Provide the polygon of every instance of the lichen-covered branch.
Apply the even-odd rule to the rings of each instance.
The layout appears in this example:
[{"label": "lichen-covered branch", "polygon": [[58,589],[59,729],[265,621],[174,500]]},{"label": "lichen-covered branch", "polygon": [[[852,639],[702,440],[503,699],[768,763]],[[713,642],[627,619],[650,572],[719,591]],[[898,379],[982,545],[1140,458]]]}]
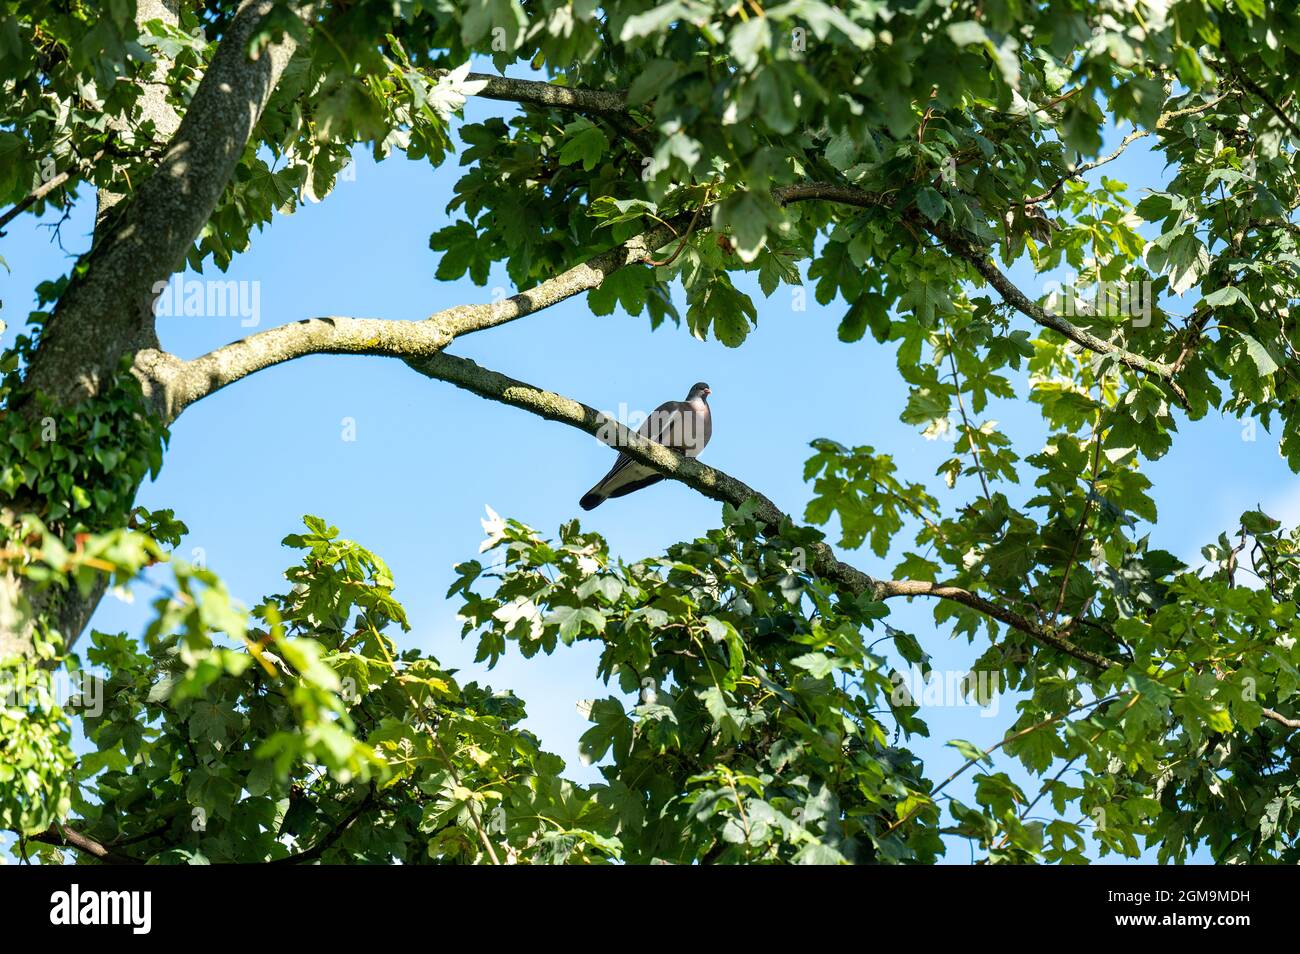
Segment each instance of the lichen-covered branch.
[{"label": "lichen-covered branch", "polygon": [[[577,113],[602,119],[619,131],[645,155],[653,150],[653,142],[638,125],[628,110],[625,94],[620,91],[595,90],[562,86],[550,82],[520,79],[480,73],[469,73],[466,78],[467,83],[482,84],[474,95],[484,98]],[[431,76],[447,75],[448,70],[432,70]]]},{"label": "lichen-covered branch", "polygon": [[351,354],[396,357],[407,357],[434,353],[452,340],[434,320],[408,321],[331,316],[304,320],[275,327],[221,347],[189,362],[155,350],[144,351],[136,356],[136,371],[165,420],[174,420],[186,406],[262,369],[313,354]]},{"label": "lichen-covered branch", "polygon": [[186,406],[248,375],[280,363],[311,354],[362,354],[413,359],[438,352],[457,337],[505,324],[599,286],[610,274],[628,265],[647,262],[657,250],[674,238],[685,217],[658,225],[610,250],[599,254],[526,291],[496,302],[453,306],[419,321],[353,318],[340,316],[315,318],[268,329],[185,363],[153,348],[142,350],[136,357],[136,372],[168,421],[175,418]]},{"label": "lichen-covered branch", "polygon": [[[484,98],[552,108],[599,114],[625,112],[627,107],[625,95],[621,92],[568,87],[545,81],[528,80],[481,73],[469,73],[466,77],[467,82],[484,85],[474,94]],[[430,76],[446,75],[450,70],[432,70]]]},{"label": "lichen-covered branch", "polygon": [[[738,507],[752,500],[756,504],[755,517],[773,533],[792,520],[766,496],[734,477],[642,437],[585,404],[482,367],[472,361],[443,352],[426,358],[410,359],[406,363],[421,374],[451,383],[482,397],[520,408],[543,418],[572,426],[611,443],[637,460],[715,500]],[[811,565],[814,572],[854,594],[868,593],[876,600],[927,595],[960,603],[1026,634],[1048,646],[1100,669],[1120,664],[1078,646],[1061,635],[963,588],[921,581],[878,579],[838,559],[830,546],[819,542],[813,549]]]},{"label": "lichen-covered branch", "polygon": [[[654,253],[680,234],[692,217],[684,213],[525,291],[497,302],[457,306],[435,313],[422,322],[334,317],[309,320],[264,331],[189,362],[159,360],[158,352],[144,353],[136,364],[150,366],[141,377],[158,389],[169,419],[193,402],[249,374],[310,353],[351,353],[413,358],[442,348],[459,336],[508,323],[599,286],[610,274],[628,265],[653,262]],[[1171,369],[1113,345],[1044,310],[1031,301],[970,243],[943,225],[925,224],[954,253],[970,261],[1012,306],[1040,324],[1095,352],[1114,354],[1123,365],[1161,377],[1182,397],[1182,392],[1172,381]],[[775,188],[772,197],[782,204],[816,200],[866,207],[889,207],[889,198],[850,186],[812,181]]]}]

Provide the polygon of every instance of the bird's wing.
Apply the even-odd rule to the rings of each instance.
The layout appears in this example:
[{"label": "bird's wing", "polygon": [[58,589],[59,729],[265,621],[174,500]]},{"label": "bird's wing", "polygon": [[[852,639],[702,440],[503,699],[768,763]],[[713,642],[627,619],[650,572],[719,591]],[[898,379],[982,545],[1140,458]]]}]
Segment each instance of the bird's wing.
[{"label": "bird's wing", "polygon": [[664,480],[663,475],[642,464],[634,463],[623,469],[610,480],[603,481],[600,485],[600,492],[607,498],[618,498],[634,492]]},{"label": "bird's wing", "polygon": [[[685,402],[670,401],[662,404],[652,412],[637,430],[637,434],[680,452],[681,448],[674,445],[674,441],[681,443],[683,414],[694,414],[689,404]],[[621,474],[628,468],[634,465],[643,471],[639,476],[654,473],[652,469],[636,463],[631,457],[624,453],[620,453],[613,467],[597,485],[598,489],[607,496],[615,496],[606,485],[611,479]],[[620,481],[616,487],[623,485],[625,481]]]},{"label": "bird's wing", "polygon": [[[655,441],[675,451],[691,456],[697,455],[708,441],[711,433],[711,421],[707,410],[700,415],[689,402],[670,401],[658,406],[638,429],[638,435]],[[613,467],[580,502],[587,510],[597,506],[601,500],[623,496],[663,480],[663,476],[650,467],[636,461],[625,453],[620,453]]]}]

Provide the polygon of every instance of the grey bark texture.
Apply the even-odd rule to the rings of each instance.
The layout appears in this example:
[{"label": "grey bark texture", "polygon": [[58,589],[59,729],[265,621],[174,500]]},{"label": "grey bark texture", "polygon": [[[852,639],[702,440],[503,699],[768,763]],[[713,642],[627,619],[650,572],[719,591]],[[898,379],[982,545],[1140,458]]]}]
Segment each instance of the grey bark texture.
[{"label": "grey bark texture", "polygon": [[177,269],[212,212],[281,73],[297,45],[288,35],[251,61],[245,51],[261,18],[274,6],[271,0],[244,3],[232,22],[155,172],[139,185],[106,234],[98,238],[48,320],[28,378],[31,384],[65,403],[94,395],[125,354],[156,345],[152,309],[158,284],[166,281]]},{"label": "grey bark texture", "polygon": [[[109,123],[109,127],[119,134],[129,146],[140,148],[146,144],[135,141],[136,129],[152,128],[152,140],[148,145],[165,144],[172,139],[180,125],[181,117],[168,100],[168,89],[164,82],[169,66],[167,61],[158,58],[154,63],[152,80],[144,85],[138,103],[140,114],[129,123],[115,117]],[[142,25],[157,20],[175,28],[179,25],[180,0],[137,0],[136,21]],[[96,232],[103,230],[111,220],[113,212],[126,196],[127,192],[104,188],[97,191]]]},{"label": "grey bark texture", "polygon": [[[26,381],[59,404],[73,404],[95,395],[126,354],[158,351],[152,312],[155,285],[168,279],[176,271],[216,205],[282,71],[297,47],[290,35],[267,46],[255,60],[245,52],[261,20],[273,8],[273,0],[247,0],[233,18],[183,119],[178,119],[158,84],[148,86],[142,107],[158,132],[174,131],[158,167],[118,209],[112,196],[100,200],[96,239],[45,326]],[[75,588],[39,590],[8,567],[0,581],[0,656],[32,653],[34,617],[44,613],[70,647],[84,628],[107,587],[102,581],[84,595]],[[141,24],[157,17],[176,23],[175,0],[140,0],[136,13]],[[0,520],[13,525],[19,517],[12,505],[0,506]]]}]

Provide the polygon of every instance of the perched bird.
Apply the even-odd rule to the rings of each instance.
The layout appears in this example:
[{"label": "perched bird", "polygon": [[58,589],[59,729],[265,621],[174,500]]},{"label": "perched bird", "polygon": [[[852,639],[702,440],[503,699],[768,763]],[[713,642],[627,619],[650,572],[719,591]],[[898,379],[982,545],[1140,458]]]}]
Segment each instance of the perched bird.
[{"label": "perched bird", "polygon": [[[684,401],[669,401],[659,406],[638,429],[638,435],[659,443],[688,457],[695,457],[704,449],[711,437],[711,410],[706,400],[712,389],[701,381],[693,386]],[[660,481],[663,477],[651,468],[634,460],[622,452],[611,470],[579,501],[583,510],[592,510],[607,499],[626,495]]]}]

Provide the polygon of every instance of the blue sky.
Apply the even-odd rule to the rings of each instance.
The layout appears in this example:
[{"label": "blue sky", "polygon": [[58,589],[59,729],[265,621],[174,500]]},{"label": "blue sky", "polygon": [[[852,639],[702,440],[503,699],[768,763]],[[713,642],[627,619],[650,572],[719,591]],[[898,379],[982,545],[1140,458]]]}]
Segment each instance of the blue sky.
[{"label": "blue sky", "polygon": [[[140,491],[140,504],[173,508],[192,531],[177,552],[188,559],[197,549],[247,605],[282,588],[282,571],[295,557],[279,543],[305,513],[318,514],[387,559],[414,628],[405,638],[471,678],[515,691],[528,704],[528,725],[568,764],[570,777],[591,782],[598,774],[577,760],[577,740],[586,727],[576,702],[608,693],[593,675],[598,651],[588,644],[525,661],[512,651],[490,675],[472,663],[474,643],[461,641],[453,606],[443,598],[456,563],[476,555],[485,505],[551,535],[573,516],[607,536],[615,553],[630,558],[653,554],[720,523],[718,505],[671,481],[581,515],[576,500],[611,464],[611,451],[587,435],[419,376],[399,362],[380,358],[321,356],[266,370],[191,407],[174,427],[163,473]],[[786,288],[765,301],[755,287],[759,326],[739,350],[695,340],[682,328],[666,326],[651,334],[646,317],[592,316],[582,296],[529,318],[457,341],[450,351],[603,409],[650,409],[704,379],[713,386],[714,438],[702,459],[746,481],[798,517],[811,494],[800,478],[810,439],[826,437],[893,455],[904,479],[923,481],[948,507],[965,502],[977,488],[968,479],[949,492],[934,472],[950,449],[897,420],[907,398],[890,347],[836,341],[843,302],[794,311]],[[437,281],[428,235],[451,220],[444,210],[458,171],[454,159],[437,171],[397,156],[379,165],[359,153],[354,180],[344,182],[323,202],[277,218],[223,277],[260,282],[260,325],[245,329],[237,318],[160,318],[162,345],[187,358],[269,326],[325,314],[417,320],[448,305],[491,300],[494,286],[509,287],[500,269],[486,287]],[[1188,560],[1256,504],[1292,525],[1300,512],[1300,493],[1267,431],[1247,443],[1236,420],[1213,417],[1182,427],[1167,458],[1147,466],[1160,514],[1152,543]],[[0,273],[7,346],[33,306],[35,284],[67,272],[72,260],[30,216],[14,222],[0,245],[11,272]],[[944,741],[957,736],[987,747],[1000,739],[1015,713],[1005,698],[997,718],[980,718],[975,708],[929,709],[932,739],[913,741],[934,778],[943,778],[963,761]],[[949,639],[931,620],[929,603],[893,604],[891,623],[916,633],[939,669],[962,669],[984,648]],[[1000,401],[984,415],[1001,421],[1023,458],[1039,448],[1044,431],[1034,408]],[[139,586],[134,604],[106,597],[91,625],[101,630],[140,633],[153,591]],[[1104,172],[1137,188],[1162,182],[1162,161],[1139,144]],[[70,254],[85,249],[94,204],[88,190],[61,233]],[[841,554],[871,574],[887,575],[893,563],[864,551]],[[1011,272],[1035,298],[1043,283],[1019,266]],[[499,110],[498,104],[471,101],[466,116],[475,120]],[[966,862],[967,848],[955,842],[949,860]],[[1013,762],[1002,756],[996,766],[1022,779]],[[355,441],[344,440],[346,418],[355,422]]]}]

